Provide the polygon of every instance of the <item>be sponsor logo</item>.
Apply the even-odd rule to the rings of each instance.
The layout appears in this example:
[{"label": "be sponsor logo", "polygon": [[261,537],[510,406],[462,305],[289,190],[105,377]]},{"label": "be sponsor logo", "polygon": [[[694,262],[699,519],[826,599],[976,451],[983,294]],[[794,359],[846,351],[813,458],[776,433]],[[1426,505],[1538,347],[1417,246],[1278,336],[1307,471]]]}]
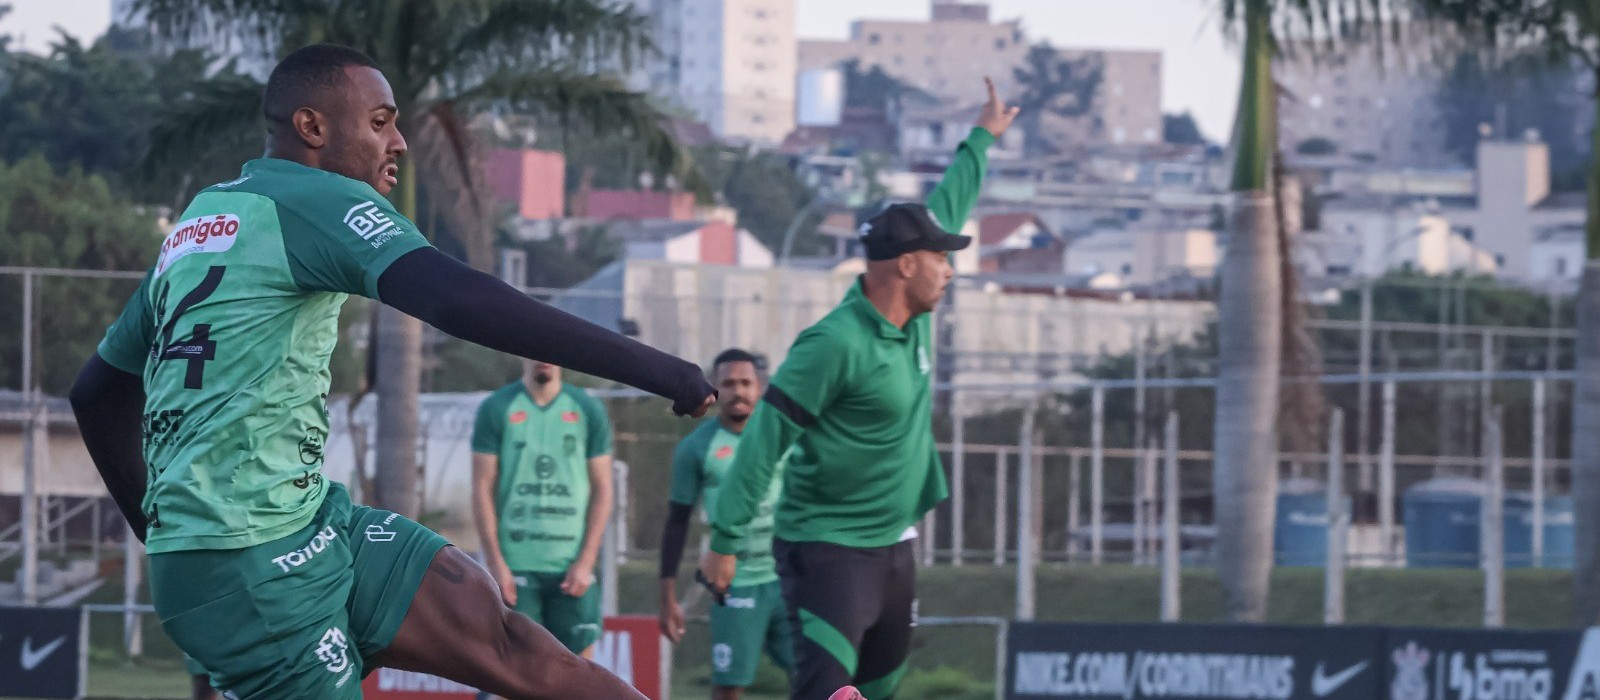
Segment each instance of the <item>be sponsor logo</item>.
[{"label": "be sponsor logo", "polygon": [[398,227],[388,215],[372,201],[367,201],[350,208],[343,219],[344,223],[358,236],[372,244],[375,248],[380,247],[391,238],[399,233]]}]

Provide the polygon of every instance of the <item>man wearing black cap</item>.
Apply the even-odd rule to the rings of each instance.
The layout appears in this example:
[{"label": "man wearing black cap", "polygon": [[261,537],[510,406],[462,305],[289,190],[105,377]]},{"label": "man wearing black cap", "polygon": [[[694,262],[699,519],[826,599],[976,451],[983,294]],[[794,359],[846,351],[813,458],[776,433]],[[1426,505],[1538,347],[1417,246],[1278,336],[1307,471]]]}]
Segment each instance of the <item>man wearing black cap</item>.
[{"label": "man wearing black cap", "polygon": [[1007,130],[1019,111],[1004,104],[988,83],[989,101],[927,204],[894,204],[862,225],[859,234],[868,259],[867,270],[838,307],[800,334],[751,417],[712,514],[711,550],[702,561],[702,573],[712,588],[724,592],[733,578],[739,544],[771,484],[776,464],[788,453],[773,550],[795,640],[792,700],[823,700],[839,687],[854,684],[870,700],[891,698],[905,669],[915,614],[913,524],[948,494],[931,424],[931,322],[928,313],[937,306],[953,274],[948,254],[971,245],[970,237],[957,235],[979,195],[988,147]]}]

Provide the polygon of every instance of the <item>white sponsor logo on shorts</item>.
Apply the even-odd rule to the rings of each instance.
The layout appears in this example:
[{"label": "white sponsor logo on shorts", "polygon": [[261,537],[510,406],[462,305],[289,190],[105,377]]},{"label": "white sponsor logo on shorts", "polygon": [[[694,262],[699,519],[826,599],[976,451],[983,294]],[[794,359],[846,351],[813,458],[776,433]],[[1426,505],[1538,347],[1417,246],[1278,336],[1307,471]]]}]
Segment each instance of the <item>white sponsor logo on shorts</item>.
[{"label": "white sponsor logo on shorts", "polygon": [[283,572],[287,572],[304,564],[326,549],[329,544],[337,538],[337,530],[330,526],[316,533],[305,546],[275,558],[271,560],[280,566]]},{"label": "white sponsor logo on shorts", "polygon": [[726,599],[725,605],[729,608],[748,609],[756,609],[756,601],[754,597],[738,598],[731,597]]},{"label": "white sponsor logo on shorts", "polygon": [[314,653],[318,661],[322,663],[328,672],[336,674],[344,674],[336,684],[336,687],[342,687],[344,683],[348,681],[353,671],[348,652],[348,640],[345,634],[339,628],[335,627],[327,630],[322,637],[319,644],[314,649]]},{"label": "white sponsor logo on shorts", "polygon": [[714,666],[717,671],[726,672],[731,668],[732,656],[732,651],[730,645],[723,643],[715,644],[712,650],[712,658]]}]

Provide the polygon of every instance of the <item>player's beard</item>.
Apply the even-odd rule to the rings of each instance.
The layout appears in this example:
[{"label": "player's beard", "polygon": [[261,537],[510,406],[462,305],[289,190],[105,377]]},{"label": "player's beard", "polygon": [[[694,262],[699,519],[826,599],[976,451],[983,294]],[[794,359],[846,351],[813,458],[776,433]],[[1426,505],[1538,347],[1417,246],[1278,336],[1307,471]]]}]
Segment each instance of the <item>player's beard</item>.
[{"label": "player's beard", "polygon": [[742,423],[748,420],[753,412],[753,407],[745,402],[741,401],[737,403],[730,403],[723,408],[723,411],[729,420],[735,423]]},{"label": "player's beard", "polygon": [[536,384],[541,386],[549,384],[553,378],[551,373],[542,371],[534,373],[533,379]]}]

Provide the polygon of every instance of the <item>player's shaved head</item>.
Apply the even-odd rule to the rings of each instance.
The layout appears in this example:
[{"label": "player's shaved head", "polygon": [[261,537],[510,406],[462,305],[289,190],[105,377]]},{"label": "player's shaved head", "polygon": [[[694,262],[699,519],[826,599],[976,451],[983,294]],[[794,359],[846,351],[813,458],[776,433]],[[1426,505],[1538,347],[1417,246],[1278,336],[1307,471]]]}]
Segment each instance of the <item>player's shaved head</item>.
[{"label": "player's shaved head", "polygon": [[345,69],[352,66],[378,69],[377,63],[365,54],[352,48],[333,44],[315,44],[298,49],[286,56],[273,70],[268,80],[263,99],[263,114],[271,129],[290,127],[292,117],[297,110],[307,107],[321,111],[329,111],[329,96],[337,95],[347,79]]},{"label": "player's shaved head", "polygon": [[399,108],[389,83],[371,58],[354,49],[330,44],[317,44],[296,50],[284,58],[272,71],[262,102],[269,129],[268,157],[288,160],[370,184],[379,194],[386,195],[399,183],[399,161],[408,148],[398,129]]}]

